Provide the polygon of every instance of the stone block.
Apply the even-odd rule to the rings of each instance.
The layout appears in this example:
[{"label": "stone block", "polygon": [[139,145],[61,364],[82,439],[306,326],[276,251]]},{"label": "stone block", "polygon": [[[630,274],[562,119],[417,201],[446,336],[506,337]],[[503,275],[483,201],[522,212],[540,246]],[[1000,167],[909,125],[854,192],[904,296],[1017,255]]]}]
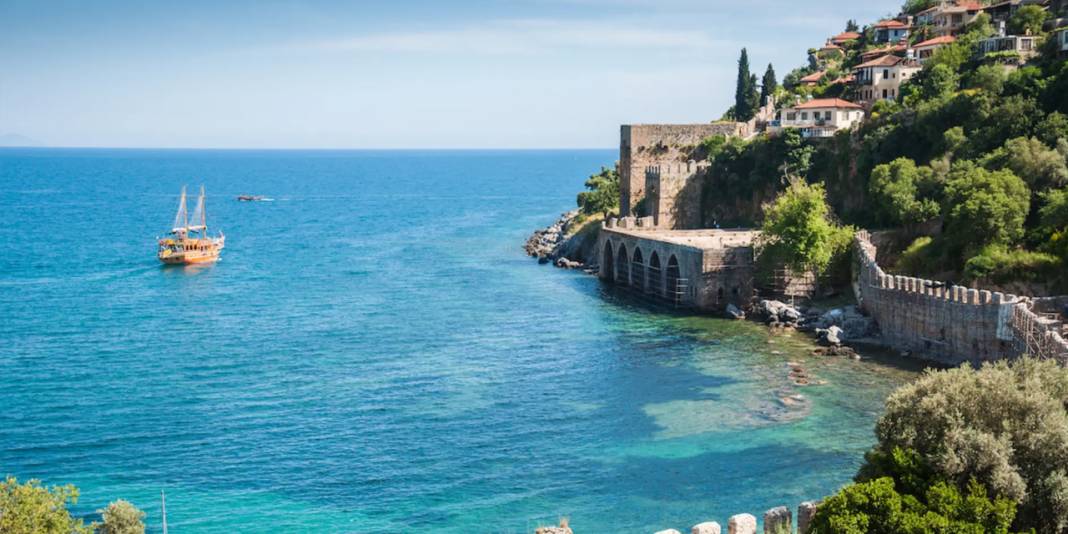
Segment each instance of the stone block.
[{"label": "stone block", "polygon": [[767,510],[764,515],[764,534],[792,534],[792,515],[789,509],[784,506],[780,506]]},{"label": "stone block", "polygon": [[979,292],[980,298],[980,304],[987,304],[991,302],[991,292],[987,290],[982,290]]},{"label": "stone block", "polygon": [[738,514],[729,518],[728,523],[728,534],[756,534],[757,530],[757,521],[754,515],[748,514]]},{"label": "stone block", "polygon": [[979,304],[979,294],[978,290],[974,289],[967,289],[967,302],[970,304]]},{"label": "stone block", "polygon": [[716,522],[712,521],[710,522],[703,522],[692,527],[691,534],[721,534],[721,526]]},{"label": "stone block", "polygon": [[817,509],[817,503],[809,501],[800,504],[797,511],[798,534],[810,534],[811,530],[811,525]]}]

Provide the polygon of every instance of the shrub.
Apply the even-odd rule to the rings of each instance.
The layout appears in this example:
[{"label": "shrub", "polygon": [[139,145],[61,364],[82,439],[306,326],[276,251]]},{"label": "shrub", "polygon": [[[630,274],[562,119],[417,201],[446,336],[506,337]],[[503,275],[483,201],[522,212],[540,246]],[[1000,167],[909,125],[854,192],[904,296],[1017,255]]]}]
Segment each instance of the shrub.
[{"label": "shrub", "polygon": [[105,509],[97,511],[103,516],[103,523],[100,528],[100,534],[144,534],[145,530],[144,519],[145,513],[126,500],[121,499],[110,503]]},{"label": "shrub", "polygon": [[620,195],[620,178],[617,170],[613,169],[602,168],[601,172],[592,176],[584,183],[587,190],[578,194],[577,203],[583,213],[588,214],[602,213],[606,218],[611,212],[619,209]]},{"label": "shrub", "polygon": [[946,185],[944,206],[946,239],[956,253],[979,249],[988,244],[1012,244],[1023,236],[1025,219],[1028,213],[1030,204],[1030,193],[1025,183],[1010,170],[990,171],[967,162],[961,165],[954,165]]},{"label": "shrub", "polygon": [[872,172],[869,188],[875,203],[880,205],[894,223],[909,225],[924,222],[939,215],[939,205],[933,199],[920,197],[920,188],[934,181],[934,172],[928,167],[917,167],[913,161],[907,158],[898,158],[890,163],[877,166]]},{"label": "shrub", "polygon": [[935,241],[931,236],[922,236],[915,239],[905,250],[897,261],[896,268],[900,272],[915,276],[931,274],[931,266],[936,263],[937,247],[934,245]]},{"label": "shrub", "polygon": [[72,485],[45,487],[36,479],[20,484],[15,477],[9,477],[0,483],[0,532],[7,534],[92,534],[92,527],[84,525],[82,521],[72,518],[67,508],[68,504],[76,504],[79,496],[78,489]]},{"label": "shrub", "polygon": [[861,473],[879,474],[879,459],[893,454],[894,449],[913,450],[935,477],[965,489],[973,478],[990,494],[1010,499],[1019,504],[1015,526],[1019,529],[1035,528],[1039,532],[1055,533],[1068,531],[1068,395],[1068,370],[1054,362],[1024,358],[1011,365],[1005,362],[987,363],[977,370],[965,368],[927,372],[922,378],[897,390],[888,399],[885,413],[876,426],[878,443]]},{"label": "shrub", "polygon": [[1062,263],[1058,257],[1050,254],[1019,249],[1010,249],[997,245],[993,245],[984,248],[979,254],[966,261],[964,269],[964,277],[966,281],[990,280],[996,283],[1005,283],[1011,281],[1038,281],[1056,278]]},{"label": "shrub", "polygon": [[854,230],[849,227],[841,227],[831,220],[831,211],[826,201],[825,189],[821,184],[809,185],[802,181],[795,181],[770,204],[764,205],[764,222],[762,226],[761,254],[768,253],[777,258],[794,271],[801,272],[810,270],[820,274],[824,273],[835,257],[846,253]]}]

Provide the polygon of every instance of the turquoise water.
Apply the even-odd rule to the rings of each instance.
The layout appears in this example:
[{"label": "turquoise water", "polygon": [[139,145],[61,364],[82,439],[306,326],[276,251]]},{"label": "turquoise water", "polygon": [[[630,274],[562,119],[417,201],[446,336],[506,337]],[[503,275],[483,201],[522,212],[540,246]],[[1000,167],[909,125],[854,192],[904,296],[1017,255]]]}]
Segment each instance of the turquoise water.
[{"label": "turquoise water", "polygon": [[[614,151],[323,152],[318,151],[0,150],[0,330],[0,472],[80,486],[78,513],[87,514],[119,496],[146,509],[150,530],[160,531],[159,491],[165,488],[171,532],[524,532],[567,515],[578,532],[646,532],[726,517],[823,496],[849,480],[873,439],[872,426],[887,392],[915,374],[890,363],[811,357],[805,338],[772,335],[760,326],[651,310],[588,276],[537,265],[520,250],[526,235],[572,205],[585,176],[614,160]],[[154,239],[169,227],[181,184],[207,186],[209,223],[227,234],[227,248],[217,266],[164,269],[154,259]],[[795,388],[788,378],[787,361],[802,362],[823,386]],[[233,198],[242,193],[267,195],[275,202],[239,203]],[[796,394],[804,397],[789,405],[780,398]]]}]

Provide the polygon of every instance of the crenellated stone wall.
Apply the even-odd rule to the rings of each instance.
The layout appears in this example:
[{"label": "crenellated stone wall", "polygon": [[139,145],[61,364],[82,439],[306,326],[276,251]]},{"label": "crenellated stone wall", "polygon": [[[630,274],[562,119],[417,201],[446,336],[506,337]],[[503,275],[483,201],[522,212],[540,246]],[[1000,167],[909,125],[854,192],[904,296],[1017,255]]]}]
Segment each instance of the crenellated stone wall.
[{"label": "crenellated stone wall", "polygon": [[856,261],[856,295],[861,308],[873,317],[881,330],[883,342],[894,349],[911,352],[914,356],[947,364],[976,363],[1016,357],[1024,353],[1055,358],[1064,363],[1068,358],[1068,345],[1058,331],[1063,325],[1057,320],[1039,316],[1031,310],[1032,300],[1013,295],[956,286],[946,286],[941,282],[886,274],[876,262],[877,250],[867,232],[861,231],[855,237]]},{"label": "crenellated stone wall", "polygon": [[699,161],[690,160],[683,163],[666,163],[647,167],[645,171],[645,188],[646,204],[654,221],[654,225],[661,228],[676,229],[688,229],[699,228],[702,222],[701,205],[701,192],[702,184],[710,165],[707,161]]}]

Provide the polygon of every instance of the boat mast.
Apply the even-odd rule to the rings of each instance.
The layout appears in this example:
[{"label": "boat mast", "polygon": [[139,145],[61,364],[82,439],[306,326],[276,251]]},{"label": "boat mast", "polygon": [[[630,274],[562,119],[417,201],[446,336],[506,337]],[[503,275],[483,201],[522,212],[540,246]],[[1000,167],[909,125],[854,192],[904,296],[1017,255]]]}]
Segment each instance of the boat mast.
[{"label": "boat mast", "polygon": [[186,187],[183,185],[178,208],[172,229],[172,233],[176,233],[180,230],[184,230],[188,228],[188,216],[186,202]]},{"label": "boat mast", "polygon": [[206,213],[205,190],[204,185],[202,184],[198,203],[200,207],[202,232],[203,236],[205,237],[207,236]]}]

